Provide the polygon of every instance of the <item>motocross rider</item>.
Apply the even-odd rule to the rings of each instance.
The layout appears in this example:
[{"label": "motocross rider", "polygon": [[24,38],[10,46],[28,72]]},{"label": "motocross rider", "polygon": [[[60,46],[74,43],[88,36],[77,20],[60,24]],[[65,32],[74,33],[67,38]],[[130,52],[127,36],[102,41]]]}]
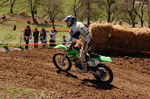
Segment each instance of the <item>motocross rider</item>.
[{"label": "motocross rider", "polygon": [[67,41],[72,43],[68,46],[70,47],[74,46],[76,44],[77,40],[78,40],[80,39],[82,43],[82,46],[80,50],[80,59],[82,66],[81,71],[83,72],[87,72],[87,65],[86,58],[86,54],[90,49],[93,42],[92,35],[88,30],[88,29],[83,23],[79,22],[77,22],[75,17],[71,15],[69,16],[68,16],[62,21],[66,22],[67,27],[71,27],[70,34],[70,39]]}]

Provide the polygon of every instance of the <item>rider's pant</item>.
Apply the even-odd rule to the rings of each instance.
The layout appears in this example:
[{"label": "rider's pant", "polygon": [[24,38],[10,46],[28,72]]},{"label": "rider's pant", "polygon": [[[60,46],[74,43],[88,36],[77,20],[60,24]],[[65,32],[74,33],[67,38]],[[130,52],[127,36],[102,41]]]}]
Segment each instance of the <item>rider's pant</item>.
[{"label": "rider's pant", "polygon": [[92,40],[89,42],[85,41],[82,46],[80,52],[80,57],[81,63],[85,63],[86,61],[86,54],[91,48],[93,41]]}]

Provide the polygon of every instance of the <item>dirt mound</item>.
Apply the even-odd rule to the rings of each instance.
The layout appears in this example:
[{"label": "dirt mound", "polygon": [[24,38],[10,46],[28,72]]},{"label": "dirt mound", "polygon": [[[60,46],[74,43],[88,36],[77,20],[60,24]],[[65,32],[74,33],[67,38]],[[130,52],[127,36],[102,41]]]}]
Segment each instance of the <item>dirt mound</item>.
[{"label": "dirt mound", "polygon": [[61,98],[70,99],[76,99],[74,98],[81,99],[99,99],[103,98],[104,99],[123,99],[128,98],[132,99],[136,98],[141,99],[149,99],[150,97],[150,58],[130,57],[126,56],[124,57],[112,57],[114,61],[115,62],[109,63],[104,63],[107,65],[112,68],[112,69],[114,73],[114,80],[111,85],[107,86],[104,86],[97,84],[92,75],[88,74],[81,74],[77,72],[74,67],[68,74],[62,73],[61,74],[57,73],[55,68],[51,61],[52,59],[53,54],[59,51],[60,50],[56,50],[47,48],[37,48],[39,49],[25,50],[21,51],[3,52],[0,53],[0,82],[9,83],[13,83],[18,85],[22,87],[35,89],[36,90],[42,90],[47,92],[51,94],[51,99],[57,99]]}]

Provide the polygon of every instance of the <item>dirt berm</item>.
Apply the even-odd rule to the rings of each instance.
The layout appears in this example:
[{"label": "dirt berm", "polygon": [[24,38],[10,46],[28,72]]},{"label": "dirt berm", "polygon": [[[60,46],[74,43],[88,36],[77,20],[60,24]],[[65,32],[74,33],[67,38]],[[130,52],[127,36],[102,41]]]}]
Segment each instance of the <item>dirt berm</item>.
[{"label": "dirt berm", "polygon": [[[37,48],[39,49],[25,50],[21,51],[3,52],[0,53],[0,82],[3,83],[15,84],[23,88],[29,88],[40,91],[44,91],[51,94],[50,99],[150,99],[150,58],[142,56],[144,57],[116,56],[112,56],[113,62],[111,63],[104,63],[107,65],[113,70],[114,74],[114,81],[108,86],[104,86],[97,84],[92,75],[88,74],[82,74],[77,72],[75,68],[72,69],[69,74],[62,73],[60,74],[56,72],[56,69],[53,64],[51,60],[54,53],[58,52],[58,50],[51,49],[45,48]],[[22,94],[21,98],[17,98],[20,99],[29,99],[29,98],[25,98],[27,94]],[[1,91],[0,92],[1,95],[0,98],[6,97],[4,93],[3,95]],[[0,90],[2,90],[2,86],[0,86]],[[35,99],[35,97],[30,98],[33,99]]]}]

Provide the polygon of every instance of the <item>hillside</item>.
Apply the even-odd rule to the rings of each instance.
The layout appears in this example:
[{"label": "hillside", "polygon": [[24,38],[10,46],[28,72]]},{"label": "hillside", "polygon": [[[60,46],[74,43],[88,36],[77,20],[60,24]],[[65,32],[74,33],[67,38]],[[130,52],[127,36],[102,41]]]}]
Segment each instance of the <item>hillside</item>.
[{"label": "hillside", "polygon": [[37,48],[39,49],[25,50],[23,51],[3,52],[0,53],[0,89],[0,98],[5,99],[11,99],[15,97],[17,99],[34,99],[32,98],[41,99],[78,99],[120,99],[149,99],[150,97],[150,78],[149,80],[150,74],[150,58],[146,57],[145,58],[139,57],[132,57],[128,56],[122,57],[111,57],[115,61],[111,63],[104,63],[111,68],[114,73],[114,80],[110,86],[104,86],[100,85],[94,80],[92,75],[88,74],[82,74],[77,72],[74,67],[68,74],[56,72],[56,69],[51,60],[54,53],[58,52],[57,50],[45,48]]}]

